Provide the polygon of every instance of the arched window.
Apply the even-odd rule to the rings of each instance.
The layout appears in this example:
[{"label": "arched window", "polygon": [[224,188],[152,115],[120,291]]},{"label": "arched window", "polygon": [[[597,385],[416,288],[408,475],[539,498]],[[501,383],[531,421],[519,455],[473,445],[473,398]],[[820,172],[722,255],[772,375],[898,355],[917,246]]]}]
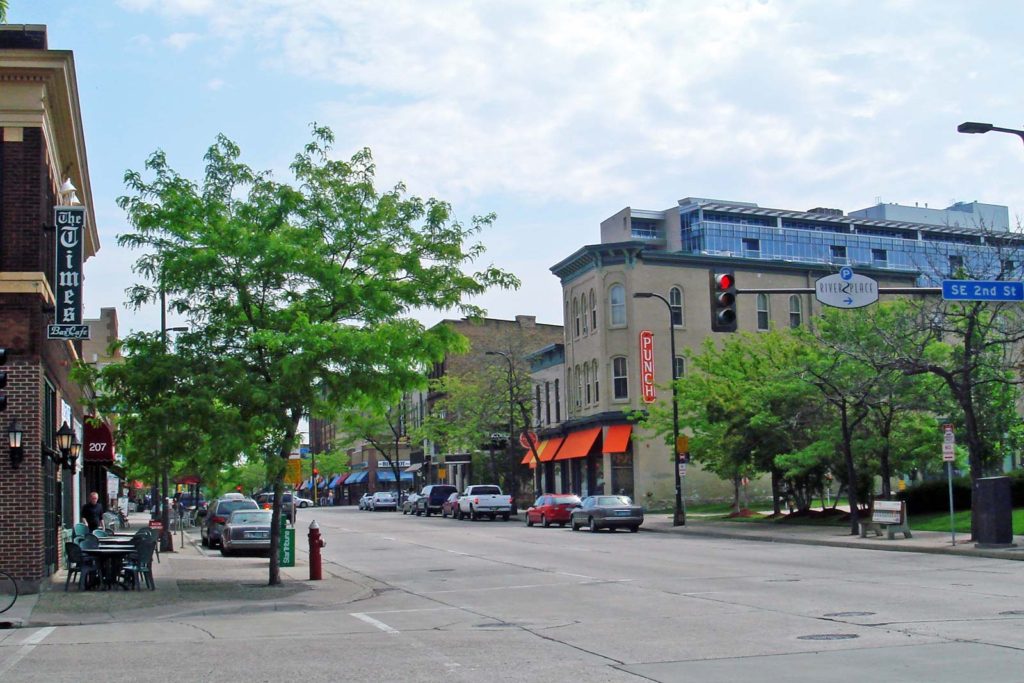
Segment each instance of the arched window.
[{"label": "arched window", "polygon": [[592,398],[592,390],[590,382],[590,367],[589,363],[585,363],[583,373],[585,389],[585,405],[590,405]]},{"label": "arched window", "polygon": [[802,302],[798,295],[790,295],[789,302],[789,323],[791,328],[798,328],[802,323]]},{"label": "arched window", "polygon": [[611,286],[609,293],[610,315],[610,325],[614,327],[626,325],[626,313],[625,290],[624,286],[620,284],[616,284]]},{"label": "arched window", "polygon": [[612,358],[612,372],[613,398],[617,400],[624,400],[628,399],[628,388],[627,359],[621,356]]},{"label": "arched window", "polygon": [[769,311],[769,300],[767,294],[761,293],[757,295],[756,301],[757,323],[757,329],[763,331],[767,331],[769,327],[770,316]]},{"label": "arched window", "polygon": [[598,364],[597,360],[593,360],[591,366],[592,364],[593,392],[593,400],[596,405],[600,401],[599,394],[599,379]]},{"label": "arched window", "polygon": [[574,404],[577,409],[581,408],[582,404],[583,374],[579,365],[577,365],[574,370],[576,378],[575,391],[575,399]]},{"label": "arched window", "polygon": [[573,320],[574,338],[580,338],[581,328],[580,314],[578,306],[578,301],[574,298],[572,301],[572,314]]},{"label": "arched window", "polygon": [[580,313],[582,320],[582,333],[584,336],[588,335],[589,328],[588,323],[587,298],[585,294],[580,296]]},{"label": "arched window", "polygon": [[595,293],[591,288],[589,296],[590,300],[591,318],[591,330],[597,330],[597,305]]},{"label": "arched window", "polygon": [[673,326],[678,327],[682,327],[684,322],[683,309],[683,300],[682,289],[678,287],[672,287],[669,292],[669,301],[671,310],[672,322]]}]

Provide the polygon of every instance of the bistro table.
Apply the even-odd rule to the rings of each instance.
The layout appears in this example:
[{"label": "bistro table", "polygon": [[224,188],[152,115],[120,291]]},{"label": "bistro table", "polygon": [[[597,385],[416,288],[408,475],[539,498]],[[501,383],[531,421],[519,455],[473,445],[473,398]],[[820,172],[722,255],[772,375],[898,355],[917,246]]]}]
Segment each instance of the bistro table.
[{"label": "bistro table", "polygon": [[111,589],[116,582],[117,575],[122,565],[124,558],[135,551],[134,545],[126,543],[115,543],[102,544],[98,548],[82,548],[82,553],[95,557],[100,566],[102,581],[105,590]]}]

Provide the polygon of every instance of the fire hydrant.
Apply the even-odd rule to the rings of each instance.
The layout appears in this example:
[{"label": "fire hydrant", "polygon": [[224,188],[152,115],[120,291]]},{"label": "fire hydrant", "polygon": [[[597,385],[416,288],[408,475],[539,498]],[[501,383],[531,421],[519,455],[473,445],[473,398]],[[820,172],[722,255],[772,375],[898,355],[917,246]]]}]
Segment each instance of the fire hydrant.
[{"label": "fire hydrant", "polygon": [[314,519],[309,526],[308,540],[309,546],[309,560],[310,580],[322,580],[322,567],[321,548],[325,547],[326,543],[321,536],[319,526]]}]

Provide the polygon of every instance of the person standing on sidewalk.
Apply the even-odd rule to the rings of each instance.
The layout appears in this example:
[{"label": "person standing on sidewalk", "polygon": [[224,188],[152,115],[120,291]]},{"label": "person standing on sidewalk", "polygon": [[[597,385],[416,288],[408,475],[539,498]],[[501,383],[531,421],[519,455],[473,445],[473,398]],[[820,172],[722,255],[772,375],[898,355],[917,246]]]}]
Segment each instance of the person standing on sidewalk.
[{"label": "person standing on sidewalk", "polygon": [[81,520],[88,525],[90,531],[94,531],[101,527],[104,510],[103,506],[99,503],[99,494],[94,491],[89,494],[88,502],[82,505],[81,512]]}]

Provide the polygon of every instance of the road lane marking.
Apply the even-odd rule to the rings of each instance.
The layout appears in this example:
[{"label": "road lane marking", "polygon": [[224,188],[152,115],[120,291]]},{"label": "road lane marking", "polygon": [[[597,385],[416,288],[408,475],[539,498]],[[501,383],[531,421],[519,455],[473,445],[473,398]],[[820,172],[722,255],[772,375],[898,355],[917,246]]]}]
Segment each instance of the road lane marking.
[{"label": "road lane marking", "polygon": [[398,635],[400,632],[386,624],[364,613],[350,613],[350,615],[383,631],[391,635]]},{"label": "road lane marking", "polygon": [[378,610],[361,614],[378,614],[401,613],[421,612],[432,611],[457,610],[462,609],[457,607],[434,607],[432,608],[420,608],[410,609],[388,610]]},{"label": "road lane marking", "polygon": [[26,656],[41,642],[51,633],[56,629],[51,626],[42,628],[25,639],[20,646],[5,663],[0,664],[0,678],[9,671],[22,659]]},{"label": "road lane marking", "polygon": [[586,579],[591,580],[597,578],[591,576],[559,571],[560,572],[555,572],[556,574],[573,577]]},{"label": "road lane marking", "polygon": [[416,594],[423,595],[432,595],[471,592],[483,592],[507,590],[529,589],[540,588],[561,588],[574,585],[579,586],[598,585],[612,583],[620,583],[633,582],[635,579],[596,579],[571,583],[555,583],[529,584],[502,586],[473,588],[454,589],[433,591],[421,591]]}]

